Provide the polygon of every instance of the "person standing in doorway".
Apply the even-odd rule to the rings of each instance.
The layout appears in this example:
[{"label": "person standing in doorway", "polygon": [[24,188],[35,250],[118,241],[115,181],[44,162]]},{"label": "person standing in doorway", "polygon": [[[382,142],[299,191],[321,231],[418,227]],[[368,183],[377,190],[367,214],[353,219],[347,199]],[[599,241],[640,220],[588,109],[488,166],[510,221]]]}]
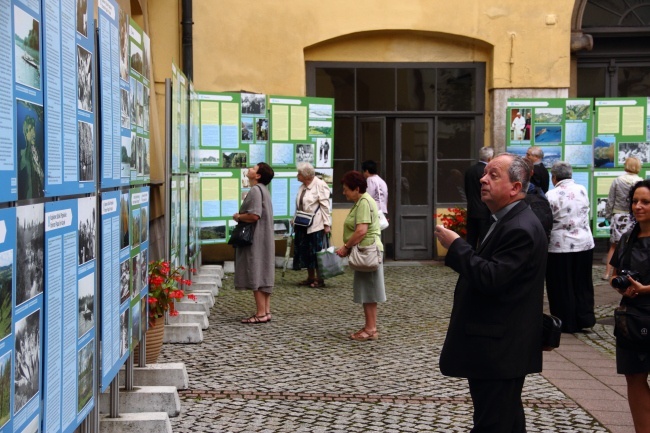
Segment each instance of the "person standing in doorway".
[{"label": "person standing in doorway", "polygon": [[501,154],[489,162],[481,181],[481,194],[495,221],[476,252],[456,233],[437,224],[434,235],[448,251],[444,263],[459,273],[449,325],[439,362],[441,373],[447,376],[467,378],[474,408],[472,433],[526,433],[526,427],[521,394],[526,375],[542,371],[542,329],[544,282],[547,242],[543,227],[524,199],[529,184],[529,167],[522,157],[510,154]]},{"label": "person standing in doorway", "polygon": [[464,185],[467,202],[467,233],[466,238],[468,243],[475,249],[478,245],[479,240],[485,236],[491,223],[490,212],[487,206],[481,199],[481,184],[480,179],[483,177],[486,166],[494,158],[494,149],[491,147],[482,147],[479,151],[479,161],[467,169],[464,176]]},{"label": "person standing in doorway", "polygon": [[367,192],[375,201],[380,211],[388,218],[387,201],[388,203],[388,190],[386,182],[377,174],[377,165],[375,161],[371,160],[367,160],[362,163],[362,171],[367,183]]}]

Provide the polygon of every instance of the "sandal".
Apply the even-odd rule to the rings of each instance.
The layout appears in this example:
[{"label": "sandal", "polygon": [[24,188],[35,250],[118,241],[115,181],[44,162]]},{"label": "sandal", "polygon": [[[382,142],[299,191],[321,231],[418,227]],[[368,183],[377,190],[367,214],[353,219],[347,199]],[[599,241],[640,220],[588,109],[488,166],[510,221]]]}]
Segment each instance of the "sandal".
[{"label": "sandal", "polygon": [[[270,320],[266,314],[262,316],[259,316],[255,315],[248,317],[250,318],[242,319],[241,322],[243,324],[255,324],[268,323]],[[268,318],[265,320],[261,320],[265,318]]]},{"label": "sandal", "polygon": [[317,281],[313,279],[307,279],[302,281],[301,281],[296,284],[299,286],[310,286]]},{"label": "sandal", "polygon": [[272,316],[270,312],[266,313],[267,321],[265,322],[271,322],[272,318]]},{"label": "sandal", "polygon": [[355,341],[360,341],[377,340],[379,335],[377,331],[371,332],[369,332],[364,328],[350,335],[350,339],[351,339]]},{"label": "sandal", "polygon": [[312,282],[309,286],[309,287],[314,288],[321,288],[326,287],[325,283],[323,279],[319,279],[317,280]]}]

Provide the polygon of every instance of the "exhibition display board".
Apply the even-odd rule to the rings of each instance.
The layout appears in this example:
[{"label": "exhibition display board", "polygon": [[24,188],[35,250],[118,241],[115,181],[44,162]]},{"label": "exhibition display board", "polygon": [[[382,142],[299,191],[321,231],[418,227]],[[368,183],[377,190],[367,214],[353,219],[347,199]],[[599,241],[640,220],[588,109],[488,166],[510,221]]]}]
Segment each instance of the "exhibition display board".
[{"label": "exhibition display board", "polygon": [[624,173],[623,169],[626,158],[633,156],[641,161],[643,168],[639,175],[645,179],[650,163],[650,98],[637,98],[598,98],[594,100],[581,98],[555,99],[510,99],[507,104],[506,127],[509,132],[506,138],[508,152],[524,156],[529,146],[539,146],[544,152],[543,163],[549,170],[555,161],[566,161],[574,167],[573,177],[576,182],[585,186],[591,199],[592,232],[595,238],[610,237],[609,221],[604,218],[610,186],[614,179]]},{"label": "exhibition display board", "polygon": [[150,140],[149,136],[150,122],[150,83],[149,79],[151,70],[150,45],[150,39],[134,21],[130,18],[129,29],[129,91],[129,98],[131,137],[129,157],[130,165],[130,185],[144,185],[150,181]]}]

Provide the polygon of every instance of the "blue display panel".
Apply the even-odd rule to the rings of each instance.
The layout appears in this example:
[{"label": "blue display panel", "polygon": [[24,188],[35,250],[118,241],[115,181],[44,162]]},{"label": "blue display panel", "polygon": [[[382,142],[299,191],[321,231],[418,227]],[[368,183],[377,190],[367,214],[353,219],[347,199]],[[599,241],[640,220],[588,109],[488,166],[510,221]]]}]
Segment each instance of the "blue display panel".
[{"label": "blue display panel", "polygon": [[14,330],[13,311],[16,276],[16,208],[0,209],[0,431],[12,431],[13,422],[11,409],[13,401],[13,387],[11,386],[14,381],[13,375],[15,334]]},{"label": "blue display panel", "polygon": [[45,203],[45,253],[46,261],[45,280],[46,284],[45,309],[46,334],[44,341],[44,432],[71,432],[77,428],[95,404],[95,365],[96,311],[95,292],[96,284],[97,200],[95,196]]},{"label": "blue display panel", "polygon": [[122,315],[129,309],[131,273],[129,268],[130,262],[129,223],[129,191],[110,191],[102,194],[100,209],[101,209],[101,284],[102,308],[101,315],[102,319],[101,340],[102,355],[101,364],[101,391],[105,391],[118,373],[121,366],[126,360],[129,354],[126,336],[128,332],[128,327],[124,329],[120,327]]},{"label": "blue display panel", "polygon": [[96,185],[95,173],[97,158],[95,151],[95,132],[96,98],[94,81],[95,53],[94,1],[61,0],[60,2],[43,2],[44,25],[43,34],[45,50],[44,62],[45,108],[45,195],[51,197],[95,192]]},{"label": "blue display panel", "polygon": [[100,140],[101,157],[99,161],[101,169],[101,188],[117,187],[121,185],[128,185],[130,181],[130,149],[131,127],[129,109],[129,85],[128,74],[121,74],[127,71],[128,65],[128,23],[126,14],[122,11],[114,0],[104,0],[99,3],[98,15],[99,19],[99,36],[98,59],[101,120],[102,124]]},{"label": "blue display panel", "polygon": [[43,328],[43,294],[45,282],[44,274],[45,264],[45,223],[43,203],[16,207],[16,253],[14,311],[15,336],[13,345],[15,363],[13,369],[13,431],[37,431],[40,423],[41,401],[42,342]]},{"label": "blue display panel", "polygon": [[130,170],[130,185],[140,185],[150,182],[150,141],[149,137],[150,121],[150,77],[151,73],[150,40],[134,20],[130,18],[129,25],[129,58],[130,62],[129,77],[130,94],[129,99],[131,129]]}]

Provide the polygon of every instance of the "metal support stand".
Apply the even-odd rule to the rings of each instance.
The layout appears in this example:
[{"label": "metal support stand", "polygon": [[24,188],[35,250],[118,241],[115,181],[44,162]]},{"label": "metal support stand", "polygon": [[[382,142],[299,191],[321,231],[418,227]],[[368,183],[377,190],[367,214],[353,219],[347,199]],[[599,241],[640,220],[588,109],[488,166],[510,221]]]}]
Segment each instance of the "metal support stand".
[{"label": "metal support stand", "polygon": [[[116,376],[111,383],[109,390],[110,401],[110,405],[109,412],[110,418],[119,418],[119,380],[117,376]],[[127,362],[128,365],[128,359]]]}]

